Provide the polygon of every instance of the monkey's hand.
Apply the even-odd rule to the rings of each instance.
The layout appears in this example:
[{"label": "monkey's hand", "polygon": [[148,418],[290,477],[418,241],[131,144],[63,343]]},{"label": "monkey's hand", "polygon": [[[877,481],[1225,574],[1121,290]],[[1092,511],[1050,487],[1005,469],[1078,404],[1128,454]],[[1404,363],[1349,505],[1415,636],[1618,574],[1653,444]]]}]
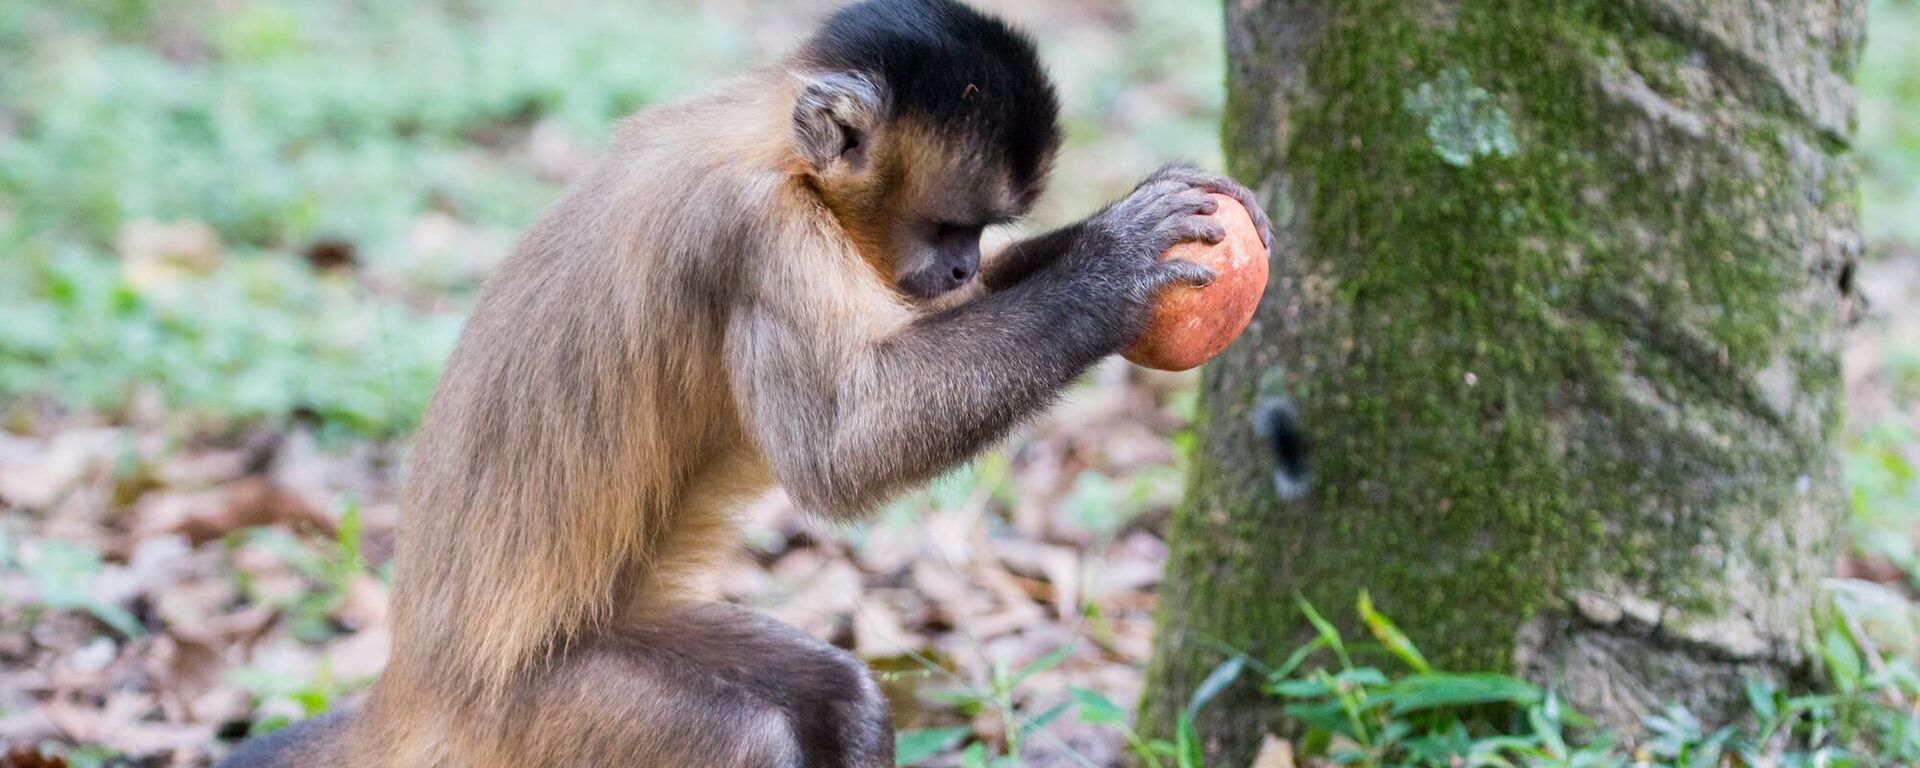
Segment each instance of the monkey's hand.
[{"label": "monkey's hand", "polygon": [[1224,226],[1210,216],[1217,210],[1216,192],[1242,201],[1261,227],[1263,238],[1269,237],[1265,216],[1252,201],[1252,193],[1235,181],[1182,165],[1170,165],[1153,174],[1128,196],[1088,218],[1057,266],[1066,280],[1089,289],[1098,301],[1115,311],[1111,319],[1117,344],[1124,344],[1136,337],[1144,328],[1160,289],[1170,284],[1205,285],[1215,277],[1211,270],[1184,259],[1161,260],[1163,252],[1177,244],[1195,241],[1216,244],[1225,238]]},{"label": "monkey's hand", "polygon": [[1148,182],[1169,180],[1186,182],[1210,193],[1225,195],[1234,199],[1246,209],[1261,234],[1263,247],[1271,250],[1272,229],[1269,217],[1250,189],[1228,177],[1206,172],[1186,163],[1175,163],[1164,166],[1149,177]]},{"label": "monkey's hand", "polygon": [[1271,247],[1271,229],[1267,215],[1260,207],[1249,189],[1226,177],[1205,172],[1186,164],[1171,164],[1163,167],[1144,182],[1127,198],[1080,222],[1012,244],[985,265],[982,277],[987,288],[992,291],[1005,290],[1043,272],[1051,272],[1056,279],[1061,276],[1057,265],[1075,250],[1086,253],[1093,244],[1084,241],[1090,232],[1106,231],[1111,234],[1123,224],[1128,211],[1119,210],[1131,204],[1145,203],[1141,196],[1155,192],[1182,191],[1178,185],[1233,197],[1247,210],[1259,229],[1265,246]]}]

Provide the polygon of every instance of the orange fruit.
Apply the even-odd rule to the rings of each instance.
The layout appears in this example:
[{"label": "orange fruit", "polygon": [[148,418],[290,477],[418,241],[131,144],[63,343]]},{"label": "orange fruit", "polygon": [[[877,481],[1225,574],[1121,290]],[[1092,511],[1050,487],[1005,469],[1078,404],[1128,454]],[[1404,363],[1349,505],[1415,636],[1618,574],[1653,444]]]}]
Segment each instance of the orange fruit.
[{"label": "orange fruit", "polygon": [[1183,258],[1214,270],[1216,279],[1204,287],[1174,285],[1163,288],[1146,331],[1122,351],[1123,358],[1146,367],[1172,371],[1188,370],[1217,356],[1248,326],[1266,286],[1268,274],[1268,252],[1249,213],[1233,198],[1215,193],[1219,205],[1212,217],[1224,224],[1227,236],[1219,243],[1190,242],[1177,245],[1163,253],[1162,259]]}]

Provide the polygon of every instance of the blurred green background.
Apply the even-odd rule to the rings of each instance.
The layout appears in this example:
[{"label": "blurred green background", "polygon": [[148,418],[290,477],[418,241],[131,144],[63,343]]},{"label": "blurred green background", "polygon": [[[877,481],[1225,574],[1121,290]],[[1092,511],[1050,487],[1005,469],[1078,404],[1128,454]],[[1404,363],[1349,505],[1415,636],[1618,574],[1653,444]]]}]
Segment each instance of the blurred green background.
[{"label": "blurred green background", "polygon": [[[39,436],[81,424],[119,424],[153,434],[235,436],[302,425],[334,450],[403,437],[414,426],[475,289],[525,225],[598,155],[615,118],[770,60],[831,2],[524,0],[0,0],[0,432]],[[1858,281],[1873,305],[1847,341],[1846,466],[1854,500],[1851,549],[1835,568],[1913,593],[1920,585],[1920,80],[1920,0],[1872,0],[1870,41],[1859,76],[1863,223],[1872,246]],[[1024,227],[1063,223],[1122,192],[1160,163],[1181,158],[1219,169],[1218,119],[1224,97],[1219,3],[1188,0],[1028,0],[978,3],[1035,30],[1062,92],[1068,140],[1047,200]],[[1101,485],[1068,498],[1123,505],[1128,495]],[[39,533],[0,529],[0,548]],[[1097,376],[1092,389],[1120,386]]]}]

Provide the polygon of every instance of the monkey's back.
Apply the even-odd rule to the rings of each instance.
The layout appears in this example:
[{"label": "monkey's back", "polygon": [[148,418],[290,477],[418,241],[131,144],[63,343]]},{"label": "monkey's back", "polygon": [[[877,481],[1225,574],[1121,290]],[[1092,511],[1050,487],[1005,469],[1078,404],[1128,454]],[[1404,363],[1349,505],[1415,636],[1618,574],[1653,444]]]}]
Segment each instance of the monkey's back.
[{"label": "monkey's back", "polygon": [[674,112],[725,110],[711,99],[635,116],[621,126],[610,157],[540,218],[489,280],[450,357],[421,427],[404,495],[396,550],[393,656],[370,705],[368,749],[382,764],[395,759],[374,747],[449,728],[485,735],[488,724],[449,721],[448,702],[483,701],[510,688],[523,670],[614,625],[640,592],[664,588],[651,579],[653,572],[685,559],[668,549],[723,540],[725,527],[695,520],[740,483],[736,477],[713,477],[717,458],[749,479],[766,475],[739,423],[722,355],[740,265],[733,262],[760,228],[745,220],[718,227],[704,205],[731,205],[751,212],[769,189],[760,175],[714,172],[716,157]]}]

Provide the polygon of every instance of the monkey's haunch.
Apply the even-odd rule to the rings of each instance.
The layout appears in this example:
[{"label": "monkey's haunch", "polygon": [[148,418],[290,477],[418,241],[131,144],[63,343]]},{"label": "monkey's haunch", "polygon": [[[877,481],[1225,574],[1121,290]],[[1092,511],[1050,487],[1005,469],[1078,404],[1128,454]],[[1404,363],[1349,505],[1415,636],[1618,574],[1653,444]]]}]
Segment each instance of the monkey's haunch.
[{"label": "monkey's haunch", "polygon": [[1244,207],[1229,196],[1213,194],[1219,205],[1213,217],[1226,227],[1226,238],[1216,246],[1196,241],[1177,245],[1165,252],[1164,258],[1185,258],[1215,271],[1216,279],[1202,288],[1179,285],[1163,288],[1146,331],[1121,353],[1129,361],[1146,367],[1173,371],[1188,370],[1215,357],[1247,327],[1264,291],[1268,275],[1268,255],[1259,230]]}]

